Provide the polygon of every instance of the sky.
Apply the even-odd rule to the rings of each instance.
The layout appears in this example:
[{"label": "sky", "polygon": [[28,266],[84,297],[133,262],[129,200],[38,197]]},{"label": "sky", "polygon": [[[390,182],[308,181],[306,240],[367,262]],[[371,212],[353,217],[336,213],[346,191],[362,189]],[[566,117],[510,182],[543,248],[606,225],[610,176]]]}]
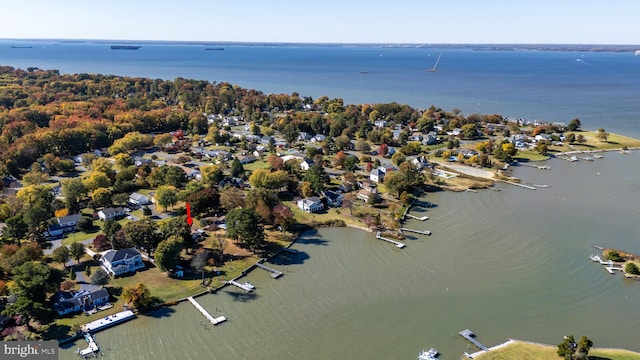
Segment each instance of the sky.
[{"label": "sky", "polygon": [[18,0],[0,0],[0,38],[37,39],[167,40],[172,41],[340,43],[409,43],[430,44],[455,43],[566,44],[640,44],[640,1],[636,0],[346,0],[307,1],[303,0],[188,0],[176,1],[154,0]]}]

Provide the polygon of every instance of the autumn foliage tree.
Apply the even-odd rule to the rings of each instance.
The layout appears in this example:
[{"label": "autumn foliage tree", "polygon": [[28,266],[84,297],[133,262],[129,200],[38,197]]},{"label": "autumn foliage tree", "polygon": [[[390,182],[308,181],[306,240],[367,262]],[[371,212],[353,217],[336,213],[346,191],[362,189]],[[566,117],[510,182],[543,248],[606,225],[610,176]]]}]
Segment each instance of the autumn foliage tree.
[{"label": "autumn foliage tree", "polygon": [[135,286],[128,286],[123,289],[122,296],[125,302],[130,306],[138,309],[143,308],[151,304],[152,298],[149,290],[143,283],[139,283]]}]

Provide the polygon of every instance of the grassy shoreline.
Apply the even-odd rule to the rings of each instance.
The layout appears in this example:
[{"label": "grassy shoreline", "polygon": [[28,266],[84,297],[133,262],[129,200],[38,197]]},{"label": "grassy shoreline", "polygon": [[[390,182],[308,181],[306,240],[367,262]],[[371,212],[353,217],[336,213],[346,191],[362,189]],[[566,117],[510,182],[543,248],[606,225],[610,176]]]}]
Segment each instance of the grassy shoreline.
[{"label": "grassy shoreline", "polygon": [[[556,346],[519,340],[514,340],[514,343],[478,355],[473,359],[484,360],[514,360],[512,359],[525,360],[560,359],[556,352],[557,348]],[[592,348],[589,354],[589,359],[594,360],[640,360],[640,353],[623,349],[611,348]]]}]

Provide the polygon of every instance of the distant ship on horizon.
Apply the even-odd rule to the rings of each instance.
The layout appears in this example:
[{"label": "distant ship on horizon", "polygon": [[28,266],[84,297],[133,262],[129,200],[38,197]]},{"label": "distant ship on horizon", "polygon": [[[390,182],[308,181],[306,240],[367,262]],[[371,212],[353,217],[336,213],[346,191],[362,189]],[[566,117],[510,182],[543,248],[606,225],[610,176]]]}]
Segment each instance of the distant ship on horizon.
[{"label": "distant ship on horizon", "polygon": [[26,46],[12,45],[11,48],[18,48],[22,49],[33,48],[33,46]]},{"label": "distant ship on horizon", "polygon": [[209,47],[205,48],[205,50],[224,50],[224,48],[222,47]]},{"label": "distant ship on horizon", "polygon": [[141,48],[141,46],[133,45],[112,45],[109,47],[113,50],[137,50]]}]

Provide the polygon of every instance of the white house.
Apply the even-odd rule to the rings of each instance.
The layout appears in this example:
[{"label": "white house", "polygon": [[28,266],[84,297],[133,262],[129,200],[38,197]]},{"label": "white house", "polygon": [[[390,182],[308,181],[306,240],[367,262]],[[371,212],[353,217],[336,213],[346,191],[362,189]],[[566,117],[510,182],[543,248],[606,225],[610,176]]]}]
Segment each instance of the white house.
[{"label": "white house", "polygon": [[113,250],[109,250],[101,257],[100,262],[101,267],[108,273],[116,276],[131,272],[134,272],[138,269],[146,267],[142,261],[141,254],[134,248],[125,248],[127,249]]},{"label": "white house", "polygon": [[130,195],[129,200],[130,203],[140,206],[150,204],[149,198],[145,195],[135,192]]},{"label": "white house", "polygon": [[299,200],[298,200],[297,204],[300,209],[308,213],[312,213],[320,211],[324,209],[324,205],[321,200],[317,197],[309,197],[311,198],[307,198]]},{"label": "white house", "polygon": [[109,207],[101,210],[98,213],[98,217],[102,220],[104,221],[122,216],[125,214],[124,208],[120,207],[116,207],[116,208]]},{"label": "white house", "polygon": [[75,231],[76,229],[77,222],[79,221],[82,216],[82,214],[73,214],[66,216],[57,218],[57,221],[60,227],[64,232]]},{"label": "white house", "polygon": [[370,180],[377,183],[379,182],[383,182],[384,177],[385,173],[379,169],[373,169],[370,173]]},{"label": "white house", "polygon": [[308,169],[314,165],[314,161],[312,159],[306,158],[301,162],[300,167],[301,169],[305,171],[310,170]]}]

